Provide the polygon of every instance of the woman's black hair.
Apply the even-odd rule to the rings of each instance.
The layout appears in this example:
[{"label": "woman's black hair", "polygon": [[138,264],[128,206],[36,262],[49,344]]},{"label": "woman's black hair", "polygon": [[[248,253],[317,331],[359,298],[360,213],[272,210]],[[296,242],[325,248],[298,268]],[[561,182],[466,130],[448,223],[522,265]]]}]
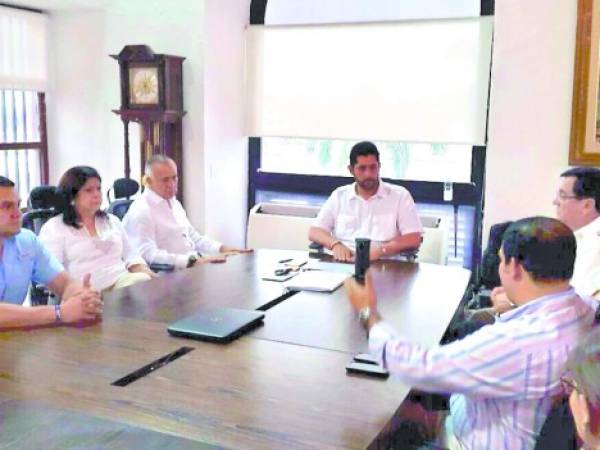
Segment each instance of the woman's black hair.
[{"label": "woman's black hair", "polygon": [[[97,178],[101,183],[101,178],[99,174],[94,168],[87,166],[75,166],[66,171],[59,181],[58,191],[62,199],[61,209],[63,214],[63,222],[68,225],[78,229],[82,227],[80,218],[74,206],[74,200],[80,190],[87,181],[91,178]],[[104,210],[97,210],[96,217],[104,218],[108,216]]]}]

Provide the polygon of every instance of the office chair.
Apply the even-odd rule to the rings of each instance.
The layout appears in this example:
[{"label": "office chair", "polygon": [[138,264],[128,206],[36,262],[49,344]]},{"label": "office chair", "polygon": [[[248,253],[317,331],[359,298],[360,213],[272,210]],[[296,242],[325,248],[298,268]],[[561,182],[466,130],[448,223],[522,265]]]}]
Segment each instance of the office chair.
[{"label": "office chair", "polygon": [[569,407],[568,396],[563,396],[555,402],[546,419],[540,431],[540,433],[536,441],[535,450],[575,450],[579,448],[575,425],[573,417]]},{"label": "office chair", "polygon": [[[44,185],[36,187],[32,190],[28,199],[28,209],[23,216],[23,227],[32,231],[37,235],[45,222],[61,212],[61,198],[56,187]],[[32,306],[48,304],[51,294],[45,286],[32,283],[29,294]]]},{"label": "office chair", "polygon": [[45,222],[56,215],[60,213],[60,197],[55,186],[42,185],[35,188],[31,191],[28,201],[28,208],[23,217],[23,227],[32,231],[37,235]]},{"label": "office chair", "polygon": [[[112,187],[107,192],[107,198],[109,202],[108,212],[116,216],[121,220],[123,219],[133,201],[129,198],[139,191],[139,184],[134,180],[127,178],[120,178],[115,180]],[[114,199],[111,202],[111,191],[112,191]]]}]

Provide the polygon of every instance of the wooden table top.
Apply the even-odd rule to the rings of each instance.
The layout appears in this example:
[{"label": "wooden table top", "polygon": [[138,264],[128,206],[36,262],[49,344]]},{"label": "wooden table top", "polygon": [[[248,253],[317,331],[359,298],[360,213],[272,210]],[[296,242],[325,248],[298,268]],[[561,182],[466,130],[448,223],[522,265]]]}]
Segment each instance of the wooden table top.
[{"label": "wooden table top", "polygon": [[[187,443],[228,448],[262,449],[269,448],[364,448],[373,444],[397,411],[409,388],[393,378],[382,380],[346,375],[345,368],[353,353],[362,350],[367,341],[341,289],[331,295],[304,293],[282,298],[282,284],[260,280],[262,273],[272,273],[280,259],[304,257],[305,252],[259,251],[254,254],[233,256],[224,264],[203,265],[105,295],[104,321],[83,327],[54,327],[0,332],[0,404],[5,406],[1,416],[22,419],[26,410],[37,404],[47,423],[70,414],[84,414],[78,423],[86,430],[98,430],[96,445],[119,448],[144,437],[163,448],[193,447]],[[468,271],[444,266],[390,262],[375,265],[374,276],[383,315],[402,332],[423,344],[432,345],[439,340],[467,285]],[[230,344],[220,345],[170,337],[165,324],[215,305],[266,310],[265,326]],[[193,351],[122,388],[110,383],[183,346],[193,347]],[[17,430],[6,433],[0,433],[0,447],[37,442],[42,436],[31,432],[30,441],[19,439]],[[75,427],[65,428],[65,434],[50,434],[46,448],[58,447],[78,437]]]},{"label": "wooden table top", "polygon": [[253,253],[229,256],[224,264],[205,264],[188,269],[166,274],[147,282],[104,294],[105,305],[104,310],[105,317],[127,317],[169,323],[193,314],[203,308],[220,307],[232,307],[244,309],[256,309],[264,307],[277,300],[284,294],[282,283],[262,280],[261,277],[266,274],[272,275],[280,260],[291,258],[301,258],[308,259],[308,252],[273,250],[257,250]]},{"label": "wooden table top", "polygon": [[[422,263],[418,264],[403,262],[373,264],[372,273],[378,299],[378,307],[384,319],[391,324],[408,339],[428,347],[435,345],[439,342],[461,299],[470,276],[470,271],[461,268]],[[309,292],[300,292],[266,311],[264,326],[252,332],[250,336],[258,338],[354,353],[365,352],[368,346],[365,333],[347,299],[345,290],[342,286],[332,294]]]},{"label": "wooden table top", "polygon": [[[4,397],[68,411],[80,412],[98,418],[200,442],[230,448],[366,448],[394,414],[408,388],[393,380],[383,381],[345,375],[345,366],[350,357],[344,353],[243,337],[227,346],[169,337],[163,324],[129,319],[112,318],[86,328],[50,328],[31,331],[16,331],[0,335],[0,391]],[[195,350],[125,387],[111,386],[112,381],[182,346],[192,346]]]}]

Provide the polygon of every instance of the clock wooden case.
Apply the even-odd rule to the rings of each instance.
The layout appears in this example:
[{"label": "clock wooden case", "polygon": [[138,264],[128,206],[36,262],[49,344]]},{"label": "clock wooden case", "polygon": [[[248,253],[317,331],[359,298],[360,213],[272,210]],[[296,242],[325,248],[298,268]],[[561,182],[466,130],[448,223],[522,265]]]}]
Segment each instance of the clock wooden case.
[{"label": "clock wooden case", "polygon": [[184,57],[154,53],[151,48],[145,45],[128,45],[123,48],[119,54],[110,56],[118,61],[120,70],[121,104],[120,109],[112,111],[121,117],[124,125],[124,153],[125,177],[130,178],[130,166],[128,130],[130,121],[141,124],[141,174],[148,158],[154,154],[163,154],[174,159],[178,166],[179,172],[178,198],[182,201],[183,171],[182,120],[185,113],[183,109],[182,69]]}]

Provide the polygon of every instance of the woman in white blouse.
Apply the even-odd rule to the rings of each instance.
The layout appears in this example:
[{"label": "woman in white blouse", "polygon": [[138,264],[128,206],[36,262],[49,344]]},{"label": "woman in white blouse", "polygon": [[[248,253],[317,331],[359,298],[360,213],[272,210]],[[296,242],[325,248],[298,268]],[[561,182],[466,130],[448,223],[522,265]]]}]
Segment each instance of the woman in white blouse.
[{"label": "woman in white blouse", "polygon": [[150,279],[156,276],[129,244],[126,234],[118,218],[101,210],[102,197],[101,186],[101,177],[95,169],[85,166],[77,166],[68,170],[61,178],[59,188],[64,198],[63,213],[51,219],[44,224],[40,232],[40,238],[52,254],[59,259],[71,276],[81,279],[87,273],[92,273],[91,282],[93,288],[99,290],[117,289]]}]

